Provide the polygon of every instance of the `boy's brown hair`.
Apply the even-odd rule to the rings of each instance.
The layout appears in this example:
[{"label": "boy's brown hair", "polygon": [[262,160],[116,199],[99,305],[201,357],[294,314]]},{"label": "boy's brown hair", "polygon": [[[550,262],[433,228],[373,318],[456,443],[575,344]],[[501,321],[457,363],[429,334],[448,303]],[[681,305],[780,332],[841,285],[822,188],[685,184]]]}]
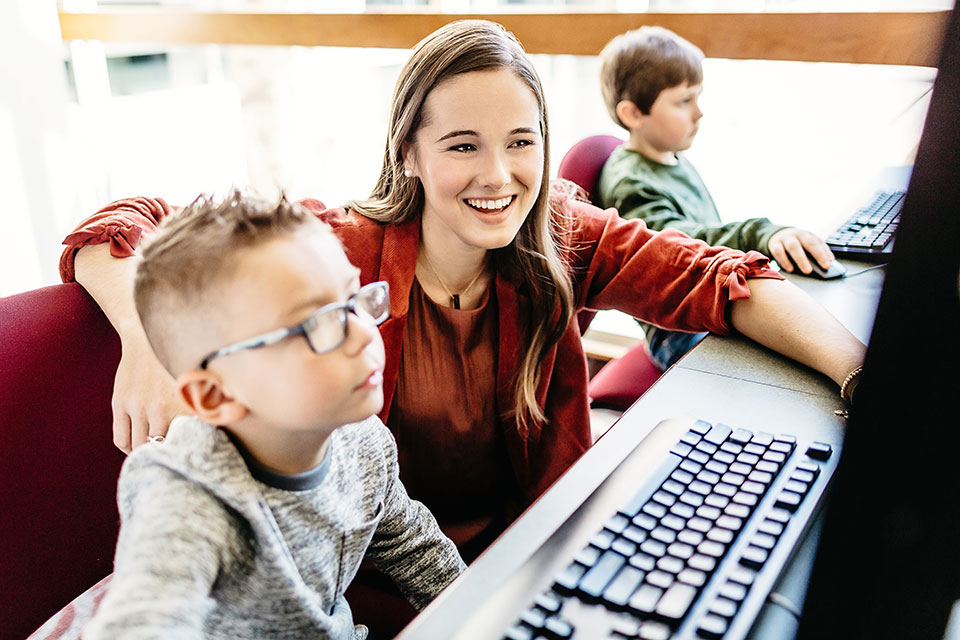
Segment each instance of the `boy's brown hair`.
[{"label": "boy's brown hair", "polygon": [[[186,345],[194,338],[203,339],[196,334],[215,336],[219,319],[214,311],[216,285],[223,283],[233,272],[239,255],[245,250],[286,234],[291,234],[305,225],[314,225],[333,233],[305,207],[290,202],[283,196],[273,201],[260,200],[235,190],[220,201],[204,194],[178,213],[164,219],[157,231],[143,245],[134,283],[134,302],[148,340],[161,363],[175,376],[196,366],[192,360],[199,357]],[[214,343],[211,349],[222,346]]]},{"label": "boy's brown hair", "polygon": [[623,100],[632,101],[646,115],[662,90],[685,84],[692,86],[701,84],[703,52],[693,44],[667,29],[655,26],[645,26],[616,36],[605,47],[601,53],[601,88],[605,104],[613,120],[626,129],[616,112],[617,104]]}]

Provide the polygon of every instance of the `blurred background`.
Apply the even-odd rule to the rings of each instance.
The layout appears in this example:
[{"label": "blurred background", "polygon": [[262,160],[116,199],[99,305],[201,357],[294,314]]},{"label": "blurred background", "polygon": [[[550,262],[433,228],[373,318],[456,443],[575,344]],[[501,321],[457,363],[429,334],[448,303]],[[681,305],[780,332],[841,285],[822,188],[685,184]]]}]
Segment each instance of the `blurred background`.
[{"label": "blurred background", "polygon": [[[332,206],[369,194],[380,168],[391,91],[408,49],[281,46],[136,44],[62,39],[57,11],[86,12],[112,9],[115,3],[86,0],[3,0],[0,4],[0,170],[0,225],[6,237],[0,252],[0,296],[58,282],[57,267],[61,239],[83,218],[113,199],[133,195],[161,196],[172,204],[186,204],[202,192],[221,193],[235,186],[270,195],[283,188],[292,198],[315,197]],[[932,67],[707,58],[701,107],[706,115],[689,155],[713,194],[722,216],[728,220],[760,216],[826,233],[858,183],[885,165],[911,164],[935,74]],[[182,0],[174,2],[123,2],[143,7],[172,6],[188,11],[343,13],[386,10],[461,13],[506,13],[510,11],[709,12],[926,11],[952,8],[952,0]],[[610,120],[601,100],[596,56],[533,55],[545,87],[551,128],[551,171],[553,176],[565,151],[582,137],[602,133],[624,135]]]}]

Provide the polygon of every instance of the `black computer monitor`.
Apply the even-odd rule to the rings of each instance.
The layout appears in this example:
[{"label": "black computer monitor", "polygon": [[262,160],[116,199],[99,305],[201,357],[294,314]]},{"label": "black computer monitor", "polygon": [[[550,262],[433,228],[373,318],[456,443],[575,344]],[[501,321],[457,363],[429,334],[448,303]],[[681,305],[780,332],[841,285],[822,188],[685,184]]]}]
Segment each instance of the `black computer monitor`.
[{"label": "black computer monitor", "polygon": [[896,245],[888,269],[856,399],[849,418],[843,448],[801,622],[800,639],[846,638],[942,638],[953,603],[960,599],[960,376],[957,372],[960,365],[960,8],[954,8],[944,40],[939,68],[901,219]]}]

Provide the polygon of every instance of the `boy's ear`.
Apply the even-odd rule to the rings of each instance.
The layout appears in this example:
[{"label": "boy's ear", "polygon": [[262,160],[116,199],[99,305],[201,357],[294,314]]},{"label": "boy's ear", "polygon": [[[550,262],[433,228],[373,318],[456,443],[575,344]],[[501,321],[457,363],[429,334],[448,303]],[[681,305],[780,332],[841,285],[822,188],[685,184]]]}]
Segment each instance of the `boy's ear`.
[{"label": "boy's ear", "polygon": [[621,122],[629,129],[634,129],[639,127],[642,123],[644,114],[634,102],[629,100],[621,100],[616,106],[616,112]]},{"label": "boy's ear", "polygon": [[182,398],[188,407],[201,419],[213,425],[228,425],[238,421],[247,415],[249,411],[247,407],[228,395],[223,386],[223,382],[217,374],[208,370],[194,370],[183,374],[178,378],[179,390]]}]

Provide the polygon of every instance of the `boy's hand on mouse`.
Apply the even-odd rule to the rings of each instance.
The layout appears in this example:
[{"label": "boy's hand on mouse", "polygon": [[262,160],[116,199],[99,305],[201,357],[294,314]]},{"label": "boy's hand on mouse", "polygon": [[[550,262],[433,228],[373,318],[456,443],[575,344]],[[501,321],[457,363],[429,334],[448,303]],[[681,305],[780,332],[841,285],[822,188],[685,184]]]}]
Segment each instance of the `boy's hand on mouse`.
[{"label": "boy's hand on mouse", "polygon": [[814,258],[819,265],[826,270],[834,260],[834,256],[825,242],[817,235],[808,231],[792,227],[788,227],[776,232],[770,239],[768,243],[769,253],[778,263],[783,270],[793,273],[794,265],[803,273],[807,274],[811,273],[812,267],[807,254]]},{"label": "boy's hand on mouse", "polygon": [[136,447],[147,442],[148,437],[165,436],[171,421],[177,415],[188,413],[180,398],[175,380],[160,363],[144,338],[122,341],[122,357],[117,370],[112,400],[114,445],[128,454]]}]

